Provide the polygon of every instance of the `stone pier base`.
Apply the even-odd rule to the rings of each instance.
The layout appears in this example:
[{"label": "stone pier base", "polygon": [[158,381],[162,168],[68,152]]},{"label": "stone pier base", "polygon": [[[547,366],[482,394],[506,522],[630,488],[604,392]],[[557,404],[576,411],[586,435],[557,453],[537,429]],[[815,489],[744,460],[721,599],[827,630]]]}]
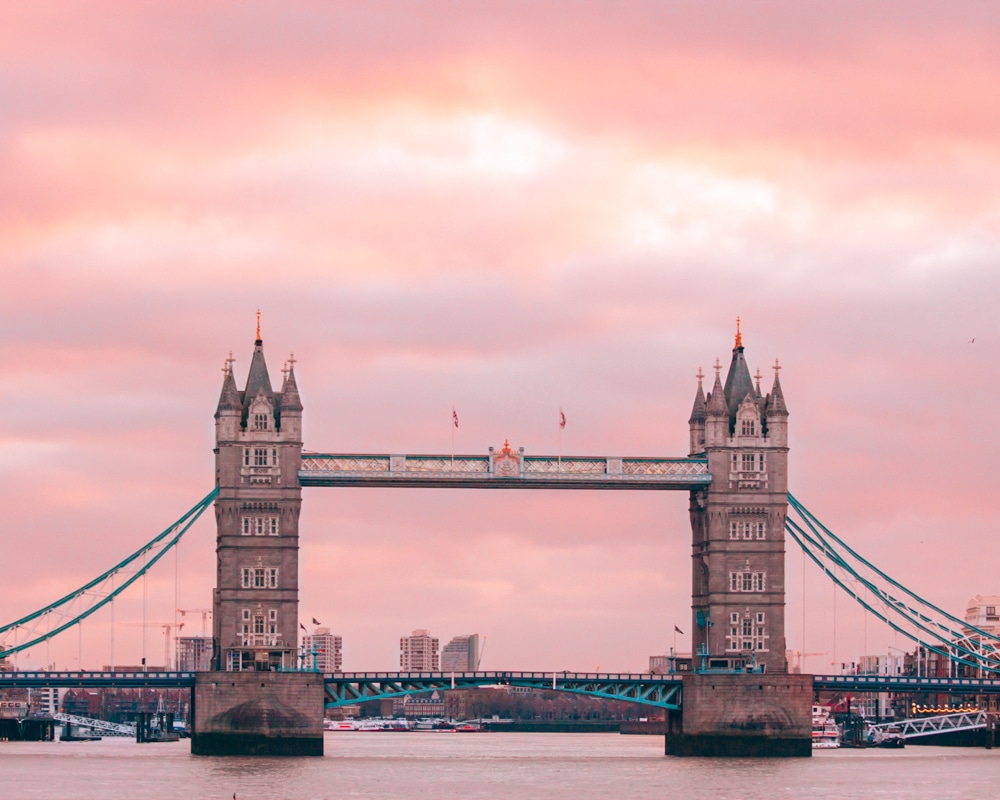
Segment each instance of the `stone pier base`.
[{"label": "stone pier base", "polygon": [[193,692],[194,712],[191,752],[198,755],[281,756],[323,756],[323,730],[324,688],[320,673],[246,672],[206,672],[198,674]]},{"label": "stone pier base", "polygon": [[682,713],[670,715],[666,737],[666,754],[681,756],[745,757],[808,757],[812,755],[811,738],[812,675],[692,674],[683,677]]}]

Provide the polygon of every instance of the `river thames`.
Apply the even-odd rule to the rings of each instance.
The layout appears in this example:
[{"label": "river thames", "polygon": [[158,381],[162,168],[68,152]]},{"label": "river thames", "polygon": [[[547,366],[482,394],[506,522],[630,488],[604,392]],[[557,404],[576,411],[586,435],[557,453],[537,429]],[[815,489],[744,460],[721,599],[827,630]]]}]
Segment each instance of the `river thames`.
[{"label": "river thames", "polygon": [[1000,782],[1000,751],[912,746],[900,751],[872,750],[819,751],[810,759],[770,760],[665,758],[662,737],[603,734],[484,733],[480,734],[400,733],[327,733],[325,758],[216,758],[191,756],[189,742],[138,745],[131,741],[108,739],[98,742],[0,743],[0,777],[3,797],[24,800],[51,798],[61,800],[158,800],[162,798],[239,800],[337,798],[571,798],[590,799],[693,797],[748,800],[835,798],[898,798],[902,800],[970,800],[992,796]]}]

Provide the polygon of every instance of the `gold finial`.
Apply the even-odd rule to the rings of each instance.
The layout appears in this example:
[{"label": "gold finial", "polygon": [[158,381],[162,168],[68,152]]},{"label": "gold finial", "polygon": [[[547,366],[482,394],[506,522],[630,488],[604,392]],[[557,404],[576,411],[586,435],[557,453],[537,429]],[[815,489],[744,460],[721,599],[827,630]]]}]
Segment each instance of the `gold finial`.
[{"label": "gold finial", "polygon": [[781,369],[781,367],[778,359],[776,357],[775,362],[773,368],[777,378],[777,376]]},{"label": "gold finial", "polygon": [[743,347],[742,341],[742,337],[740,328],[741,324],[741,320],[739,316],[736,318],[737,327],[735,339],[735,347],[739,348]]},{"label": "gold finial", "polygon": [[256,318],[257,322],[256,331],[256,340],[261,340],[260,317],[261,313],[259,307],[256,312]]},{"label": "gold finial", "polygon": [[704,376],[701,366],[699,370],[695,377],[697,378],[699,387],[701,387]]},{"label": "gold finial", "polygon": [[718,357],[717,358],[714,367],[716,374],[717,379],[721,373],[722,365]]}]

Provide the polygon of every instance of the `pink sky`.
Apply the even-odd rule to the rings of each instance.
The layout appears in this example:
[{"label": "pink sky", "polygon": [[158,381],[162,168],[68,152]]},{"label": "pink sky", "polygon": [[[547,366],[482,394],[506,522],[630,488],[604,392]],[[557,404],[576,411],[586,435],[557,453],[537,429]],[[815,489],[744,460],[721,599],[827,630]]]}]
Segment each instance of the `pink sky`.
[{"label": "pink sky", "polygon": [[[349,452],[448,452],[452,405],[462,417],[455,448],[477,454],[505,441],[538,454],[556,450],[558,407],[566,411],[565,454],[685,455],[695,371],[728,360],[738,314],[752,370],[780,359],[790,421],[792,491],[833,529],[900,580],[960,615],[971,595],[1000,593],[997,501],[1000,257],[1000,12],[994,3],[729,2],[431,3],[172,3],[30,3],[7,7],[0,30],[0,398],[0,474],[5,510],[0,621],[15,619],[83,583],[153,536],[211,489],[213,414],[229,349],[245,381],[258,305],[272,377],[294,349],[309,450]],[[483,668],[638,670],[671,643],[674,623],[690,633],[690,537],[684,493],[521,493],[306,489],[302,526],[301,610],[344,636],[345,669],[393,669],[400,635],[424,626],[442,639],[474,631],[488,636]],[[207,517],[186,538],[180,557],[182,607],[211,605],[215,527]],[[817,671],[833,658],[832,587],[814,570],[806,571],[806,648]],[[904,646],[838,602],[837,660]],[[789,552],[789,648],[803,649],[801,556]],[[150,584],[150,619],[173,619],[173,569],[163,569]],[[110,631],[106,615],[84,628],[84,666],[107,662]],[[49,658],[64,667],[78,658],[76,633],[52,644]],[[137,628],[117,632],[119,660],[140,654]],[[119,603],[118,620],[139,618],[137,597]],[[149,633],[150,660],[163,650],[159,632]],[[45,663],[41,647],[21,663]]]}]

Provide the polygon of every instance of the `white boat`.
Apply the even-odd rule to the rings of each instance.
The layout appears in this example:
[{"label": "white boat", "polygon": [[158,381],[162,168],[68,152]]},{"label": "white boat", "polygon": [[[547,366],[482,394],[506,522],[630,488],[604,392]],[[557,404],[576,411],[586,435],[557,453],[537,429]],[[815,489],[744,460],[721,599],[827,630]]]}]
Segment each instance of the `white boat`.
[{"label": "white boat", "polygon": [[825,706],[814,705],[812,709],[812,747],[816,749],[823,749],[840,748],[842,735],[837,723],[830,717],[830,709]]}]

